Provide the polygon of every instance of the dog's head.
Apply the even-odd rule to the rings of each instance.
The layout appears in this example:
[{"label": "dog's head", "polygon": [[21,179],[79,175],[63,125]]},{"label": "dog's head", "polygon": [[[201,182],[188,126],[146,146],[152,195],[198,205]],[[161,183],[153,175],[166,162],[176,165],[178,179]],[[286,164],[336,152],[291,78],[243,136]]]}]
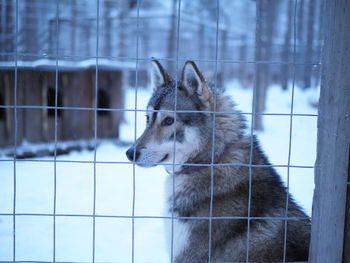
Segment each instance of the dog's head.
[{"label": "dog's head", "polygon": [[138,138],[134,145],[129,148],[126,154],[130,161],[136,161],[138,165],[145,167],[151,167],[160,164],[168,164],[167,168],[171,171],[173,162],[176,163],[175,170],[180,169],[182,164],[192,158],[203,148],[204,142],[208,142],[211,132],[211,121],[210,114],[200,111],[208,111],[212,110],[212,92],[208,86],[203,76],[194,62],[188,61],[184,66],[180,80],[176,81],[167,73],[159,62],[155,60],[151,62],[153,66],[152,75],[152,84],[154,89],[153,94],[147,106],[147,125],[145,130],[142,135]]}]

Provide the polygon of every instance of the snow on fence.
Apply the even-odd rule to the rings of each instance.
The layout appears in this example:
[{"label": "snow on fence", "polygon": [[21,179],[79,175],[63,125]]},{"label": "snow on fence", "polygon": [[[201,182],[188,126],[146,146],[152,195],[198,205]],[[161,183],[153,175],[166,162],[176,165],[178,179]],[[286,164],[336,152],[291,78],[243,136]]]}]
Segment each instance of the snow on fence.
[{"label": "snow on fence", "polygon": [[[99,101],[99,97],[103,97],[101,79],[105,79],[109,72],[104,72],[101,61],[113,55],[103,53],[100,48],[103,43],[105,50],[110,50],[112,45],[109,41],[100,43],[100,35],[105,34],[106,40],[114,22],[107,17],[112,14],[100,13],[100,0],[95,1],[96,19],[86,20],[81,28],[82,34],[91,38],[96,37],[94,45],[90,46],[90,42],[86,43],[79,37],[77,32],[72,32],[72,38],[81,40],[76,43],[72,42],[68,49],[74,53],[63,55],[61,48],[66,44],[59,36],[59,25],[67,23],[74,25],[79,22],[60,19],[60,0],[57,0],[54,9],[55,17],[50,18],[49,29],[49,37],[51,44],[50,59],[54,58],[54,63],[49,82],[54,83],[50,92],[51,105],[33,107],[23,102],[23,91],[20,85],[22,71],[21,66],[20,41],[18,32],[19,24],[18,9],[21,1],[16,0],[12,11],[15,15],[14,25],[15,31],[13,41],[15,50],[2,52],[1,56],[6,57],[5,61],[12,61],[14,72],[10,74],[2,72],[2,83],[10,83],[12,104],[2,97],[0,101],[0,122],[7,116],[4,110],[9,111],[14,125],[9,135],[13,137],[13,179],[14,183],[13,202],[13,213],[0,213],[0,216],[8,216],[13,218],[13,242],[12,261],[16,262],[16,218],[22,216],[16,210],[16,165],[20,161],[17,156],[23,124],[20,115],[20,111],[38,109],[43,110],[50,116],[53,133],[48,135],[53,141],[54,185],[54,193],[53,214],[44,214],[53,218],[53,249],[52,262],[56,262],[56,219],[61,215],[56,213],[56,168],[59,140],[65,137],[59,132],[61,120],[60,110],[79,110],[87,112],[93,132],[89,135],[92,139],[90,146],[94,152],[93,168],[94,180],[93,205],[93,213],[88,216],[92,217],[93,223],[91,231],[93,238],[91,262],[95,262],[95,243],[96,217],[110,217],[96,214],[96,166],[99,162],[96,158],[96,152],[100,129],[106,130],[99,123],[104,116],[100,112],[112,112],[118,115],[114,120],[120,121],[119,113],[124,111],[122,102],[118,102],[118,107],[111,103],[106,111]],[[337,31],[337,22],[332,19],[337,19],[345,25],[350,16],[349,2],[345,0],[338,0],[339,5],[333,6],[329,0],[326,5],[325,22],[326,26],[326,49],[323,64],[332,63],[329,67],[323,67],[323,78],[320,109],[318,165],[316,171],[315,207],[313,211],[316,216],[313,220],[311,255],[310,262],[324,263],[345,261],[348,256],[343,246],[349,247],[349,235],[344,240],[344,224],[348,229],[349,219],[349,196],[347,203],[347,219],[345,220],[346,191],[349,187],[348,169],[349,141],[349,99],[348,75],[344,69],[349,67],[349,50],[339,44],[346,40],[349,47],[349,30]],[[272,44],[260,36],[267,29],[262,27],[262,21],[268,6],[266,0],[257,1],[255,56],[254,61],[246,62],[244,57],[237,60],[228,59],[230,47],[224,45],[227,41],[227,35],[221,33],[226,32],[220,26],[220,0],[217,0],[215,6],[216,22],[209,25],[212,31],[214,25],[214,44],[207,49],[198,48],[198,61],[203,63],[210,62],[214,64],[213,76],[217,87],[220,74],[220,69],[225,68],[225,63],[248,64],[253,64],[254,72],[254,91],[251,124],[251,134],[255,133],[253,128],[261,129],[260,116],[266,115],[263,112],[264,104],[260,101],[265,95],[266,91],[261,83],[268,83],[264,79],[267,65],[278,65],[289,72],[292,85],[291,108],[289,114],[281,113],[269,114],[274,115],[284,114],[290,117],[289,146],[288,161],[286,165],[288,172],[287,182],[289,182],[289,170],[292,166],[290,162],[293,126],[293,117],[298,114],[293,112],[294,96],[294,90],[298,66],[320,66],[312,60],[307,63],[301,63],[297,61],[298,48],[297,43],[297,11],[302,1],[290,0],[288,22],[293,25],[288,34],[293,40],[291,45],[286,47],[292,50],[291,54],[283,53],[286,60],[281,62],[270,61],[271,56],[267,55],[261,46],[265,47]],[[61,59],[66,56],[71,57],[75,55],[79,44],[84,45],[89,54],[93,48],[94,69],[89,68],[91,75],[88,81],[97,96],[91,96],[88,104],[75,107],[61,107],[60,88],[64,86],[59,79]],[[142,28],[140,14],[142,0],[130,1],[135,7],[133,15],[137,22],[133,24],[135,37],[133,45],[134,49],[129,58],[135,65],[134,75],[135,93],[135,122],[136,124],[137,102],[137,92],[140,80],[139,72],[144,67],[143,63],[151,59],[141,55],[142,51],[141,45],[155,45],[151,35],[142,34]],[[156,58],[171,65],[174,71],[178,71],[179,63],[194,57],[189,53],[180,57],[181,17],[193,22],[198,22],[195,16],[189,17],[181,13],[181,6],[184,0],[173,1],[172,28],[168,50],[169,57],[162,55]],[[132,216],[121,215],[121,217],[132,219],[131,244],[131,261],[134,262],[135,209],[135,169],[133,169],[133,189]],[[340,115],[330,106],[333,102],[326,103],[333,95],[337,98],[343,95],[332,87],[333,83],[345,83],[338,86],[344,89],[344,96],[339,107],[343,107]],[[40,124],[36,116],[28,116],[31,125]],[[76,94],[75,85],[72,85],[71,98],[74,102]],[[344,54],[348,60],[346,65],[338,63]],[[338,68],[330,69],[333,64],[339,66],[343,75],[336,74]],[[198,34],[204,34],[206,23],[198,23],[202,26]],[[121,41],[119,44],[121,52],[129,45]],[[33,49],[28,51],[26,55],[30,57],[38,50]],[[335,44],[331,44],[333,37],[331,32],[337,32]],[[288,205],[286,205],[285,229],[289,219],[287,215]],[[120,40],[128,39],[120,29]],[[39,85],[33,85],[30,93],[35,93]],[[2,1],[2,11],[6,5],[12,1]],[[128,55],[120,53],[121,58],[128,61]],[[338,78],[334,82],[330,76],[333,72]],[[123,14],[119,14],[124,24],[126,19]],[[218,56],[224,47],[225,51],[223,57]],[[208,57],[199,52],[212,52]],[[87,132],[83,127],[78,127],[82,133]],[[30,131],[33,136],[37,136],[35,129]],[[253,217],[247,216],[248,226]],[[245,49],[245,45],[238,47],[241,51]],[[322,128],[327,130],[328,134],[323,134]],[[309,114],[302,114],[298,115],[316,117]],[[337,148],[332,148],[334,139]],[[335,180],[328,175],[334,173]],[[338,153],[342,162],[339,166]],[[42,216],[43,214],[30,214],[34,216]],[[332,149],[332,154],[328,154],[328,149]],[[246,262],[249,262],[249,249]],[[245,68],[240,68],[237,72],[241,72]],[[67,76],[67,85],[71,84]],[[190,40],[187,34],[184,39]],[[173,223],[174,214],[170,219]],[[204,45],[200,40],[198,45]],[[335,136],[328,135],[334,132]],[[87,216],[79,214],[74,216]],[[74,14],[78,9],[73,9]],[[340,15],[341,10],[346,10]],[[27,4],[31,1],[23,1]],[[86,96],[85,93],[78,96]],[[334,224],[334,218],[338,221]],[[66,132],[63,127],[62,133]],[[220,46],[220,39],[223,45]],[[334,127],[335,131],[329,128]],[[9,161],[5,159],[0,161]]]}]

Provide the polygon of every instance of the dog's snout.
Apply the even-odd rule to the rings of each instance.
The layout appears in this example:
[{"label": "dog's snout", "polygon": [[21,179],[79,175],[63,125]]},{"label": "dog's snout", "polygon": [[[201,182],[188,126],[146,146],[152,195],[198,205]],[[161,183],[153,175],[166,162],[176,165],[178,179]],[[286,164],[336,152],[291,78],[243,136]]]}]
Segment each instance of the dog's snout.
[{"label": "dog's snout", "polygon": [[[126,151],[126,155],[130,162],[131,161],[135,161],[133,160],[137,161],[140,155],[140,152],[136,150],[136,152],[133,145],[132,147],[131,147]],[[134,156],[135,154],[135,158],[134,160]]]}]

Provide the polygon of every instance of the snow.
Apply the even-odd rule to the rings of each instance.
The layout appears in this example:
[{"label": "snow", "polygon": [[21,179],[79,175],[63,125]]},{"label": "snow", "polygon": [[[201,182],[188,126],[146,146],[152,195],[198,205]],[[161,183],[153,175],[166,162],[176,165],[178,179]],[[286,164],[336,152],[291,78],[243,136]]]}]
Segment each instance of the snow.
[{"label": "snow", "polygon": [[[71,152],[67,155],[58,156],[56,166],[57,185],[56,214],[92,215],[94,206],[94,168],[96,172],[96,215],[111,215],[116,217],[97,217],[95,228],[95,262],[131,262],[132,250],[132,219],[127,217],[132,215],[133,197],[133,169],[135,169],[135,216],[165,216],[165,195],[164,188],[166,173],[163,167],[145,168],[135,167],[127,161],[125,154],[126,146],[121,146],[109,141],[101,144],[97,150],[96,161],[124,163],[84,163],[63,161],[94,161],[94,151]],[[33,213],[52,214],[54,207],[54,168],[53,157],[40,157],[48,162],[28,161],[16,161],[16,213]],[[16,217],[16,260],[31,261],[53,261],[53,218],[49,216],[38,216],[22,215]],[[56,216],[56,261],[68,261],[91,262],[93,247],[93,218],[89,216]],[[134,218],[134,250],[135,262],[170,262],[169,248],[165,239],[165,225],[169,228],[171,224],[164,224],[167,219],[157,218]],[[293,116],[291,152],[290,161],[291,165],[313,166],[315,160],[317,121],[315,116]],[[277,165],[287,165],[288,159],[290,116],[264,116],[265,131],[257,134],[271,162]],[[289,168],[290,191],[310,216],[313,190],[313,168]],[[0,213],[13,213],[13,184],[14,162],[0,162]],[[0,215],[0,261],[12,261],[13,247],[13,216]],[[291,89],[283,91],[277,86],[271,86],[268,93],[267,113],[290,113],[291,99]],[[133,142],[135,127],[137,132],[136,137],[141,134],[145,124],[145,112],[126,111],[125,116],[126,122],[121,125],[121,140]],[[317,114],[317,110],[311,107],[309,101],[317,97],[317,91],[312,90],[302,91],[296,87],[293,113]],[[247,113],[251,112],[251,90],[240,88],[238,82],[230,82],[227,87],[227,93],[233,97],[242,111]],[[137,95],[137,109],[145,109],[151,90],[139,88]],[[135,97],[134,90],[128,89],[126,95],[126,105],[129,110],[135,108]],[[288,172],[288,168],[276,168],[285,180]],[[251,115],[247,115],[248,122]]]},{"label": "snow", "polygon": [[[22,68],[35,68],[47,70],[55,70],[57,66],[58,70],[64,70],[68,71],[84,69],[95,68],[96,66],[96,58],[87,59],[78,61],[65,60],[45,59],[40,59],[33,61],[26,61],[20,60],[16,61],[0,61],[0,69],[11,69],[15,67]],[[124,69],[135,70],[135,62],[128,62],[116,60],[107,59],[103,58],[98,58],[98,69]]]},{"label": "snow", "polygon": [[[37,152],[35,153],[41,152],[48,154],[46,153],[51,153],[53,154],[55,150],[55,144],[54,142],[48,143],[32,143],[25,140],[23,140],[20,145],[19,144],[16,148],[16,155],[18,156],[22,155],[27,152]],[[69,150],[69,149],[74,147],[85,148],[93,148],[95,144],[95,142],[92,138],[92,140],[76,140],[60,142],[59,145],[60,149],[65,150]],[[7,155],[8,156],[13,156],[15,150],[13,146],[10,147],[0,148],[0,158],[8,159]]]}]

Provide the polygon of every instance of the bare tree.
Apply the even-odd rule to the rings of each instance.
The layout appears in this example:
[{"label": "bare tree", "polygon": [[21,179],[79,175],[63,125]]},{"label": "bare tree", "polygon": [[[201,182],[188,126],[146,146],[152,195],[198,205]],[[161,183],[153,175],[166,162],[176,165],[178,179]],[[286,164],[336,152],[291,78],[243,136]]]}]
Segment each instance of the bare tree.
[{"label": "bare tree", "polygon": [[316,8],[315,4],[315,0],[311,0],[309,1],[308,12],[308,21],[307,36],[306,51],[305,56],[306,60],[305,61],[307,65],[305,66],[303,82],[304,82],[304,88],[309,88],[311,84],[311,79],[312,73],[311,68],[312,70],[311,63],[313,63],[314,55],[313,57],[314,51],[314,45],[313,47],[314,41],[314,33],[315,13],[315,8]]},{"label": "bare tree", "polygon": [[[303,34],[304,36],[304,11],[305,1],[298,1],[298,17],[297,22],[298,20],[297,27],[297,37],[300,43],[304,41]],[[290,2],[292,2],[291,0]]]},{"label": "bare tree", "polygon": [[170,29],[168,39],[168,58],[170,58],[169,62],[168,63],[168,70],[171,74],[175,73],[176,70],[175,65],[173,59],[176,59],[176,50],[177,42],[176,40],[177,32],[178,4],[178,0],[172,0],[172,11],[170,19]]},{"label": "bare tree", "polygon": [[[6,0],[2,0],[0,7],[0,44],[1,48],[4,52],[9,53],[14,52],[14,33],[15,35],[14,28],[13,9],[13,5],[11,1]],[[10,55],[0,55],[0,58],[2,58],[5,60],[10,59],[13,57]]]},{"label": "bare tree", "polygon": [[[293,1],[288,1],[287,10],[287,20],[286,29],[284,37],[284,44],[282,54],[282,61],[285,62],[290,62],[291,54],[291,41],[293,22],[292,24],[293,8]],[[288,88],[288,82],[290,78],[290,63],[281,65],[281,71],[282,89],[285,90]]]},{"label": "bare tree", "polygon": [[76,38],[77,20],[78,11],[77,8],[77,4],[76,0],[72,0],[71,7],[70,6],[71,15],[70,40],[70,49],[72,55],[76,54]]},{"label": "bare tree", "polygon": [[267,88],[269,84],[270,80],[269,74],[270,72],[269,64],[265,62],[271,58],[272,47],[274,32],[275,18],[275,14],[278,6],[275,1],[271,0],[260,0],[256,2],[256,11],[257,15],[256,28],[256,36],[255,59],[256,63],[255,82],[255,114],[257,114],[255,118],[254,125],[254,130],[263,130],[262,115],[258,115],[264,112],[266,106]]},{"label": "bare tree", "polygon": [[30,56],[38,52],[39,42],[38,44],[39,39],[38,34],[38,20],[37,3],[30,0],[25,0],[24,3],[24,7],[25,11],[23,15],[22,14],[23,22],[24,26],[22,28],[22,32],[20,32],[20,35],[23,35],[19,42],[23,43],[24,50],[23,51],[24,53],[28,53],[31,55],[26,58],[31,59],[37,59],[37,57],[35,56]]},{"label": "bare tree", "polygon": [[111,43],[111,35],[112,29],[111,31],[112,25],[112,23],[110,15],[111,14],[111,10],[114,8],[113,3],[109,2],[110,1],[106,1],[104,2],[103,3],[103,22],[104,26],[103,31],[103,48],[101,53],[106,56],[110,56],[111,54],[110,52],[112,48]]},{"label": "bare tree", "polygon": [[119,4],[119,17],[118,15],[119,21],[119,30],[118,28],[119,36],[119,48],[118,50],[119,54],[117,54],[121,57],[123,57],[127,56],[127,46],[126,42],[127,38],[126,31],[126,20],[130,6],[130,5],[129,1],[120,1]]},{"label": "bare tree", "polygon": [[[317,1],[318,11],[317,9],[318,17],[316,21],[315,21],[317,32],[315,32],[315,34],[317,33],[317,37],[315,37],[316,46],[315,57],[315,62],[320,62],[320,60],[316,60],[316,59],[321,57],[321,48],[323,43],[324,33],[324,29],[323,25],[324,15],[323,17],[325,1],[321,0],[317,0],[318,2]],[[316,67],[318,68],[314,72],[315,83],[314,86],[319,88],[321,79],[320,76],[320,67]]]},{"label": "bare tree", "polygon": [[[256,62],[262,60],[263,56],[262,48],[263,48],[262,34],[263,30],[262,26],[262,22],[265,5],[264,0],[256,1],[256,24],[255,57],[255,94],[252,95],[255,96],[255,112],[252,114],[264,112],[265,104],[265,87],[263,81],[263,65]],[[254,130],[263,130],[262,117],[256,114],[254,124]]]}]

